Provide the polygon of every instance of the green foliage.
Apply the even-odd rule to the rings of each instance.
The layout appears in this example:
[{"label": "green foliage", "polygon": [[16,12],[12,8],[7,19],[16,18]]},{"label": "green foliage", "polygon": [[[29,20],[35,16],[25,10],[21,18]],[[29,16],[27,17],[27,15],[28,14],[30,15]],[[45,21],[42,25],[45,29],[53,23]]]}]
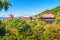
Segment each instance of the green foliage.
[{"label": "green foliage", "polygon": [[8,21],[6,25],[8,29],[12,27],[13,28],[17,28],[19,30],[27,25],[26,22],[21,19],[17,18],[18,19],[15,19]]},{"label": "green foliage", "polygon": [[0,10],[4,9],[3,8],[2,2],[0,0]]},{"label": "green foliage", "polygon": [[[60,6],[56,8],[53,8],[55,9],[45,11],[45,12],[49,11],[50,13],[50,11],[54,13],[55,13],[56,17],[55,21],[51,24],[48,24],[44,22],[39,19],[31,20],[27,21],[27,22],[19,18],[15,18],[11,20],[4,20],[0,21],[0,40],[60,40],[60,14],[58,13],[60,13],[59,9],[60,11]],[[57,10],[58,10],[58,11],[57,12]],[[40,14],[39,13],[39,15],[40,15]],[[2,35],[3,35],[3,36],[2,37]]]},{"label": "green foliage", "polygon": [[3,24],[0,20],[0,36],[4,36],[6,32],[4,22]]},{"label": "green foliage", "polygon": [[[20,35],[31,35],[30,31],[31,32],[31,29],[29,25],[24,20],[18,18],[8,21],[6,25],[6,28],[8,32],[10,31],[11,33],[17,35],[17,34],[20,34]],[[13,30],[13,31],[12,30]],[[18,33],[17,33],[18,32]],[[28,32],[28,33],[27,32]],[[17,33],[17,34],[16,34]]]},{"label": "green foliage", "polygon": [[60,17],[56,17],[55,22],[56,24],[60,24]]},{"label": "green foliage", "polygon": [[0,0],[0,10],[4,9],[6,12],[11,4],[8,2],[6,1],[8,0]]},{"label": "green foliage", "polygon": [[[1,25],[3,25],[4,22],[4,20],[3,21],[0,21],[0,26],[1,26],[2,30],[4,29],[4,30],[6,30],[7,32],[4,33],[4,36],[2,36],[0,37],[1,40],[59,40],[60,39],[60,25],[59,24],[53,23],[53,24],[47,24],[46,23],[40,20],[39,19],[37,20],[37,19],[36,20],[30,20],[26,22],[23,20],[18,18],[14,18],[13,20],[8,20],[7,23],[5,23],[6,26],[1,26]],[[6,29],[4,29],[4,27],[5,27]],[[57,19],[56,20],[57,21]],[[3,22],[3,23],[2,22]],[[2,27],[3,27],[3,28]],[[0,33],[1,33],[1,32]]]}]

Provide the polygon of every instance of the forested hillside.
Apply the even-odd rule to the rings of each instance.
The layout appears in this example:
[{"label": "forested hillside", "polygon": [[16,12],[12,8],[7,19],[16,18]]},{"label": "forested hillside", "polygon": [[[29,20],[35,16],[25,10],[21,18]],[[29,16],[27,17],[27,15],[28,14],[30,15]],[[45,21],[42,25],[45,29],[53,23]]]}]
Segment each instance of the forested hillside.
[{"label": "forested hillside", "polygon": [[51,13],[55,14],[56,17],[59,17],[60,15],[60,6],[56,6],[58,7],[48,10],[46,10],[36,15],[37,16],[39,16],[45,12],[53,12]]}]

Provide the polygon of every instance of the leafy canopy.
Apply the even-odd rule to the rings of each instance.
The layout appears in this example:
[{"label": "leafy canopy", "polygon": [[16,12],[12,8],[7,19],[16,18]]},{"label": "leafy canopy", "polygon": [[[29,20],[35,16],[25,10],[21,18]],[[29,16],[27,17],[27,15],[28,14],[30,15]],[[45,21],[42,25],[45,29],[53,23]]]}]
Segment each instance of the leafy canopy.
[{"label": "leafy canopy", "polygon": [[6,0],[0,0],[0,10],[4,9],[6,12],[11,4]]}]

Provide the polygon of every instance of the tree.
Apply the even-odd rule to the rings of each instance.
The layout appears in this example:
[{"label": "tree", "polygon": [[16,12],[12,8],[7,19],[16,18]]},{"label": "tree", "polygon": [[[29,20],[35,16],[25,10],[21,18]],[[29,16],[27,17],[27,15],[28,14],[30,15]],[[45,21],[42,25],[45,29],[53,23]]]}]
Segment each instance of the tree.
[{"label": "tree", "polygon": [[[6,25],[6,29],[11,31],[11,29],[14,30],[15,31],[15,29],[19,31],[19,33],[25,35],[23,34],[27,35],[25,33],[26,31],[30,32],[28,31],[30,28],[28,24],[27,26],[27,23],[23,20],[19,18],[15,18],[15,19],[8,21]],[[12,29],[12,28],[13,28],[14,29]],[[15,33],[16,32],[14,32],[14,33]]]},{"label": "tree", "polygon": [[8,2],[6,1],[8,0],[0,0],[0,10],[4,9],[6,12],[11,4]]},{"label": "tree", "polygon": [[0,36],[4,36],[6,32],[4,22],[3,24],[0,20]]}]

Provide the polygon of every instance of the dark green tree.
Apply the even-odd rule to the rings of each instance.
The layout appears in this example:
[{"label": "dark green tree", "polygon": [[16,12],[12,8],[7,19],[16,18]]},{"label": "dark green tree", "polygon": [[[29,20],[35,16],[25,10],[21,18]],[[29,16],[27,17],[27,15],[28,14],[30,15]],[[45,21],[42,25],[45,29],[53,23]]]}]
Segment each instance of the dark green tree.
[{"label": "dark green tree", "polygon": [[6,12],[11,4],[6,0],[0,0],[0,10],[4,9]]},{"label": "dark green tree", "polygon": [[0,36],[4,36],[6,32],[4,22],[3,24],[0,20]]}]

